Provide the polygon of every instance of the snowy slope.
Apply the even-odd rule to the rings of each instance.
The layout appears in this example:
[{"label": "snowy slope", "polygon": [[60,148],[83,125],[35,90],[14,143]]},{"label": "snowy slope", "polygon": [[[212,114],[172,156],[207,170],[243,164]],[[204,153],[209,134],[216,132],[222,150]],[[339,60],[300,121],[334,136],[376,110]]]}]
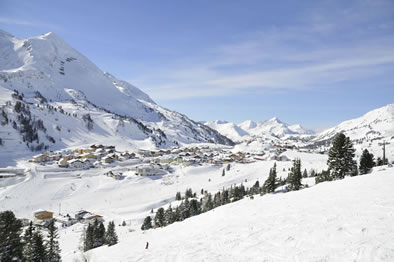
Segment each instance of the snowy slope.
[{"label": "snowy slope", "polygon": [[[145,232],[121,233],[119,244],[111,247],[101,247],[88,252],[86,257],[91,261],[255,261],[394,261],[394,251],[392,244],[394,240],[394,222],[393,218],[394,200],[394,183],[393,170],[376,171],[370,175],[348,178],[341,181],[327,182],[301,191],[282,194],[271,194],[257,197],[253,200],[246,199],[214,209],[214,210],[168,226]],[[148,250],[143,249],[147,240],[150,244]]]},{"label": "snowy slope", "polygon": [[[8,114],[0,117],[4,124],[0,134],[0,138],[4,139],[7,155],[13,146],[21,144],[26,144],[25,149],[18,148],[19,153],[27,152],[33,146],[30,142],[28,147],[21,136],[18,140],[20,125],[15,128],[10,128],[11,123],[20,116],[13,111],[17,101],[29,106],[31,119],[41,119],[49,133],[54,122],[61,122],[63,129],[70,130],[67,140],[72,142],[57,143],[63,136],[55,131],[51,136],[55,139],[55,144],[47,143],[45,134],[40,134],[36,144],[43,143],[53,149],[73,144],[97,142],[101,143],[126,140],[126,144],[135,141],[134,147],[166,147],[179,144],[198,142],[210,142],[228,144],[233,144],[230,140],[210,128],[195,122],[181,114],[164,108],[158,105],[146,94],[130,84],[102,71],[88,59],[70,46],[54,33],[50,33],[35,37],[27,38],[17,38],[3,31],[0,31],[0,103],[1,110]],[[74,134],[74,126],[79,128],[82,115],[90,114],[94,124],[93,129]],[[49,113],[44,117],[38,112],[54,106],[58,111],[60,105],[65,115],[71,114],[78,117],[68,117],[66,121],[61,121],[53,114]],[[22,97],[13,97],[8,90],[17,90]],[[5,123],[3,118],[8,118],[13,121]],[[13,137],[10,141],[6,136]]]},{"label": "snowy slope", "polygon": [[361,150],[367,148],[377,156],[382,157],[382,144],[384,140],[387,144],[386,149],[386,157],[392,161],[394,157],[394,104],[390,104],[371,111],[360,117],[351,120],[345,121],[334,127],[326,130],[319,134],[311,141],[311,145],[320,145],[327,146],[336,134],[341,132],[350,137],[353,143],[358,150],[358,154],[361,154]]},{"label": "snowy slope", "polygon": [[[132,165],[126,166],[96,168],[87,170],[69,171],[63,169],[55,171],[52,167],[41,166],[37,164],[20,161],[17,166],[30,170],[26,178],[8,179],[0,179],[0,210],[12,210],[18,217],[31,219],[34,211],[38,209],[44,209],[58,212],[60,207],[62,214],[73,214],[79,210],[84,209],[104,216],[106,222],[115,220],[116,226],[123,221],[127,222],[128,227],[116,227],[122,242],[125,237],[136,233],[140,236],[140,227],[144,218],[150,214],[150,210],[170,204],[176,206],[175,195],[177,191],[183,192],[189,187],[199,195],[202,188],[210,192],[215,192],[231,185],[243,183],[246,187],[250,187],[258,180],[262,183],[267,177],[270,169],[274,165],[274,161],[260,161],[249,164],[231,164],[231,170],[222,176],[223,166],[208,165],[184,167],[175,165],[173,173],[160,177],[146,177],[136,176]],[[73,259],[80,254],[78,250],[84,225],[78,224],[72,227],[60,229],[60,238],[63,261],[80,261]],[[302,168],[321,170],[326,168],[327,156],[318,154],[299,153],[295,151],[286,153],[292,158],[299,157],[303,160]],[[286,177],[292,162],[277,162],[278,176]],[[121,172],[127,177],[122,180],[115,180],[104,175],[102,175],[110,170]],[[136,261],[133,259],[111,260],[106,261]]]}]

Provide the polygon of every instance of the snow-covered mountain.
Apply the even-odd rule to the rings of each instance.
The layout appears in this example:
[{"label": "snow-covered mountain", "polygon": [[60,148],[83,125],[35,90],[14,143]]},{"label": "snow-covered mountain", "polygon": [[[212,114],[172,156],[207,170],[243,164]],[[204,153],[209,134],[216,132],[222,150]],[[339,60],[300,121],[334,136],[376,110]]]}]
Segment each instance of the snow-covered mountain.
[{"label": "snow-covered mountain", "polygon": [[361,149],[367,148],[377,155],[381,156],[383,140],[387,144],[386,149],[386,155],[390,160],[394,155],[394,104],[390,104],[371,111],[358,118],[346,121],[343,122],[336,126],[326,130],[317,135],[310,143],[313,146],[321,146],[325,147],[329,146],[331,141],[337,133],[343,133],[347,136],[349,136],[356,148],[361,154]]},{"label": "snow-covered mountain", "polygon": [[239,124],[238,125],[230,122],[217,120],[217,121],[207,122],[204,124],[216,130],[223,135],[233,140],[238,142],[254,140],[260,138],[265,138],[277,140],[278,139],[286,138],[286,136],[301,135],[308,135],[313,134],[313,131],[305,129],[300,124],[293,125],[289,125],[279,120],[278,118],[274,117],[274,118],[261,122],[256,122],[251,120],[247,120]]},{"label": "snow-covered mountain", "polygon": [[283,122],[276,117],[262,122],[255,122],[251,120],[248,120],[241,123],[238,126],[247,132],[251,135],[259,136],[269,134],[278,137],[283,137],[287,135],[313,134],[313,131],[305,129],[299,124],[293,125],[289,125]]},{"label": "snow-covered mountain", "polygon": [[206,122],[205,125],[206,125],[213,129],[217,131],[221,134],[229,138],[234,141],[240,141],[244,140],[248,135],[249,137],[249,133],[244,130],[237,125],[233,123],[225,121],[215,120],[217,121]]},{"label": "snow-covered mountain", "polygon": [[[158,105],[146,94],[130,84],[102,71],[88,59],[70,46],[54,33],[49,33],[35,37],[27,38],[18,38],[0,30],[0,105],[2,126],[0,136],[4,152],[16,151],[15,146],[20,147],[17,151],[22,152],[29,148],[35,150],[47,147],[51,149],[59,147],[76,145],[80,143],[107,142],[112,142],[116,140],[122,144],[131,144],[137,147],[166,147],[181,143],[204,142],[212,142],[232,145],[232,141],[210,128],[194,121],[184,115],[164,108]],[[32,133],[30,138],[25,134],[30,128]]]},{"label": "snow-covered mountain", "polygon": [[354,141],[355,139],[368,140],[377,139],[387,137],[394,136],[394,104],[390,104],[385,106],[371,111],[360,117],[351,120],[345,121],[334,127],[326,130],[319,134],[314,140],[317,141],[327,140],[331,138],[336,134],[342,132],[346,135],[351,137]]}]

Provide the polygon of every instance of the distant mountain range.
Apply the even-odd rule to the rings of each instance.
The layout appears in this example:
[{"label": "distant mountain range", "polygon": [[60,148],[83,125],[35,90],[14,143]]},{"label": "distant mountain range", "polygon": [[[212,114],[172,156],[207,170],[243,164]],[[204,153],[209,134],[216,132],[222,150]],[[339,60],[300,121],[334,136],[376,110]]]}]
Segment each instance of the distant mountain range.
[{"label": "distant mountain range", "polygon": [[[301,148],[313,149],[322,151],[326,151],[331,144],[332,140],[336,134],[343,133],[351,138],[360,155],[361,150],[367,148],[377,155],[381,156],[382,152],[382,143],[386,143],[386,156],[394,160],[394,104],[390,104],[383,107],[373,110],[358,118],[351,120],[345,121],[336,126],[317,134],[310,130],[303,128],[300,124],[290,125],[284,123],[275,117],[271,119],[261,122],[257,122],[249,120],[236,124],[225,121],[218,121],[206,122],[205,124],[240,144],[239,148],[245,149],[249,146],[250,150],[255,151],[267,150],[274,144],[294,145]],[[254,148],[250,148],[251,144]]]},{"label": "distant mountain range", "polygon": [[289,125],[283,122],[276,117],[262,122],[256,122],[251,120],[247,120],[239,124],[232,123],[225,121],[219,121],[206,122],[205,124],[210,127],[216,130],[223,135],[228,137],[234,141],[239,142],[252,139],[255,137],[267,137],[284,138],[290,135],[311,135],[315,133],[311,130],[305,129],[300,124],[293,125]]}]

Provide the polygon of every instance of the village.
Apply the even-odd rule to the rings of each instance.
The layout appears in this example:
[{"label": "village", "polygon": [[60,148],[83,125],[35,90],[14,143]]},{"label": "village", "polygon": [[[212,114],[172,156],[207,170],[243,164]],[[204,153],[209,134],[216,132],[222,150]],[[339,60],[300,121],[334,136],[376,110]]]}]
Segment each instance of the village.
[{"label": "village", "polygon": [[[35,156],[29,161],[43,165],[54,165],[65,170],[84,170],[92,168],[122,166],[135,166],[135,175],[148,176],[153,176],[164,175],[171,171],[171,166],[188,166],[208,164],[215,165],[223,165],[235,162],[244,164],[266,160],[289,161],[290,159],[282,154],[287,149],[279,147],[272,149],[267,156],[263,151],[259,153],[239,152],[233,153],[230,149],[219,147],[200,146],[188,147],[174,147],[170,149],[150,150],[139,150],[136,152],[125,151],[121,152],[116,150],[115,146],[93,145],[89,147],[85,148],[52,152],[47,152]],[[119,179],[119,175],[109,172],[105,174]]]}]

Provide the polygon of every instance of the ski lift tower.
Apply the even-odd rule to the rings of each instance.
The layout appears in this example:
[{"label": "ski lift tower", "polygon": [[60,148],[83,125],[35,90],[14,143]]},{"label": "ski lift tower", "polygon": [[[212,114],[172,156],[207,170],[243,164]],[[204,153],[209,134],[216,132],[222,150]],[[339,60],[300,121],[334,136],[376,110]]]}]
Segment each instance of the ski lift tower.
[{"label": "ski lift tower", "polygon": [[383,162],[383,165],[387,164],[385,154],[385,145],[386,145],[391,143],[386,143],[384,140],[383,143],[379,143],[380,146],[383,146],[383,160],[382,158]]}]

